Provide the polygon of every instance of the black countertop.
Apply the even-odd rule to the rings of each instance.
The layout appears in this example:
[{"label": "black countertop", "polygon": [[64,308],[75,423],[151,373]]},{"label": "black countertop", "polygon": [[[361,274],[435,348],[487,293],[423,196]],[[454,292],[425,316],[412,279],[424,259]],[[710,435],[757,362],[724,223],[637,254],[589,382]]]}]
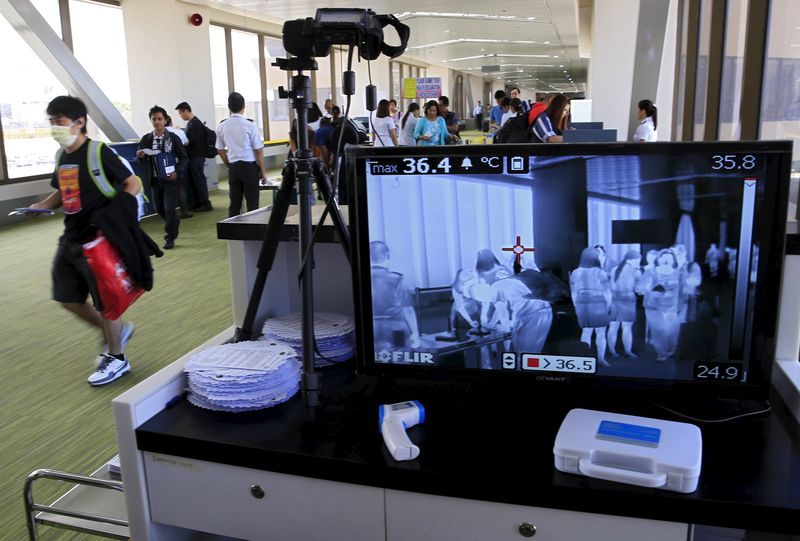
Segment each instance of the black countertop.
[{"label": "black countertop", "polygon": [[[191,406],[185,399],[155,416],[135,431],[140,450],[290,474],[365,485],[464,498],[680,522],[800,534],[800,429],[777,397],[773,401],[773,413],[717,425],[701,425],[704,441],[702,470],[698,490],[691,495],[619,484],[560,472],[553,467],[553,443],[563,416],[570,407],[590,407],[588,403],[543,404],[541,408],[453,406],[455,394],[432,392],[427,397],[402,391],[383,391],[373,380],[352,376],[352,365],[323,369],[324,391],[318,408],[307,408],[299,394],[287,403],[265,411],[242,414],[214,413]],[[409,429],[409,437],[422,448],[418,460],[396,463],[385,448],[378,430],[378,404],[419,398],[426,407],[425,424]],[[678,420],[652,405],[598,407],[594,408]]]},{"label": "black countertop", "polygon": [[[271,214],[272,205],[223,220],[217,223],[217,233],[219,239],[228,240],[247,240],[262,241],[266,234],[268,222]],[[281,230],[281,241],[299,241],[299,207],[295,205],[290,205],[284,225]],[[331,218],[329,215],[318,236],[318,241],[327,243],[340,242]],[[312,207],[312,220],[315,230],[325,206],[323,202],[317,201]],[[348,224],[349,215],[347,206],[339,206],[345,224]]]}]

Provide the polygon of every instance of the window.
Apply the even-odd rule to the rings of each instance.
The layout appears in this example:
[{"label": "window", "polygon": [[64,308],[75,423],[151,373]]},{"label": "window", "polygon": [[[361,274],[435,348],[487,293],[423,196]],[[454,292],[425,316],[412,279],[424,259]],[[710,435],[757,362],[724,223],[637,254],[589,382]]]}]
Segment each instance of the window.
[{"label": "window", "polygon": [[227,99],[229,94],[228,77],[228,71],[226,49],[225,29],[221,27],[213,25],[209,25],[209,31],[212,73],[212,90],[214,105],[214,125],[218,125],[220,121],[228,117],[229,113],[227,106]]},{"label": "window", "polygon": [[287,72],[281,70],[277,67],[271,65],[275,58],[286,58],[286,52],[283,47],[281,39],[270,37],[264,37],[264,53],[267,70],[267,92],[265,97],[267,104],[269,116],[269,139],[288,139],[290,129],[289,118],[289,100],[280,98],[278,92],[278,86],[288,87]]},{"label": "window", "polygon": [[709,71],[709,56],[711,40],[711,24],[712,0],[703,0],[701,5],[700,20],[700,29],[698,45],[697,63],[695,93],[694,123],[693,140],[699,141],[703,140],[704,135],[706,112],[706,100],[708,87]]},{"label": "window", "polygon": [[[129,123],[132,123],[131,112],[131,102],[124,28],[121,7],[81,0],[70,0],[69,4],[74,54],[77,59],[115,107]],[[108,140],[93,122],[89,122],[88,127],[90,137]]]},{"label": "window", "polygon": [[0,123],[2,127],[8,179],[18,179],[43,175],[53,172],[55,153],[59,147],[51,136],[49,121],[45,111],[50,100],[56,96],[66,94],[66,90],[6,20],[0,16],[0,50],[13,53],[0,56],[0,70],[5,74],[14,74],[14,77],[0,77]]},{"label": "window", "polygon": [[246,109],[245,114],[257,124],[259,129],[263,134],[263,121],[261,91],[258,42],[257,34],[235,30],[231,30],[231,41],[233,64],[233,70],[234,90],[244,96]]},{"label": "window", "polygon": [[[762,93],[760,139],[800,139],[800,15],[795,0],[774,0],[771,2],[767,54]],[[800,145],[794,144],[793,171],[800,169]]]},{"label": "window", "polygon": [[720,114],[718,138],[722,140],[739,140],[741,129],[739,113],[742,96],[742,90],[744,59],[744,52],[747,22],[748,0],[740,0],[736,2],[729,2],[727,7],[723,67],[720,100]]},{"label": "window", "polygon": [[37,10],[48,23],[57,35],[62,39],[61,16],[59,5],[59,0],[32,0],[32,3]]},{"label": "window", "polygon": [[331,81],[331,57],[320,57],[316,59],[318,65],[318,69],[315,73],[316,83],[316,101],[322,110],[325,99],[333,99]]}]

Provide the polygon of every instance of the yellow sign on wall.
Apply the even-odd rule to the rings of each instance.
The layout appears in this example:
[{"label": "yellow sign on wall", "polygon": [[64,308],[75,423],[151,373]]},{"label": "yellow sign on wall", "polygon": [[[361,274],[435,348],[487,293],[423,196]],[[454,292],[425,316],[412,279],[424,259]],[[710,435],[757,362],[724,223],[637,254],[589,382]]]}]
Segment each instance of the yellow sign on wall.
[{"label": "yellow sign on wall", "polygon": [[403,99],[417,99],[417,82],[416,78],[403,78]]}]

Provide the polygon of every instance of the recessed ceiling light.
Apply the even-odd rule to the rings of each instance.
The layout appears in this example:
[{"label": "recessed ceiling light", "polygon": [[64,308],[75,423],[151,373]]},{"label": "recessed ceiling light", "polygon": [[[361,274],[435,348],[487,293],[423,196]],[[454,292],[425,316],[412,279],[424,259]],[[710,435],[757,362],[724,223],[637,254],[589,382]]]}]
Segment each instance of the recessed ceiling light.
[{"label": "recessed ceiling light", "polygon": [[563,63],[562,65],[559,65],[559,67],[563,68],[564,67]]}]

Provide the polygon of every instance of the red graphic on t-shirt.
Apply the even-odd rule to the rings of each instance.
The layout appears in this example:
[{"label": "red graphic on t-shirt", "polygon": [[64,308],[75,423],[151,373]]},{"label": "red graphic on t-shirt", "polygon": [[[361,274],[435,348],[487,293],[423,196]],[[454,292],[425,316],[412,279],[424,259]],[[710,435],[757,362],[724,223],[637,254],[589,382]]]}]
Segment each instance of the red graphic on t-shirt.
[{"label": "red graphic on t-shirt", "polygon": [[72,164],[66,164],[60,166],[58,170],[58,178],[61,195],[63,209],[65,214],[75,214],[82,210],[80,194],[79,173],[79,166]]}]

